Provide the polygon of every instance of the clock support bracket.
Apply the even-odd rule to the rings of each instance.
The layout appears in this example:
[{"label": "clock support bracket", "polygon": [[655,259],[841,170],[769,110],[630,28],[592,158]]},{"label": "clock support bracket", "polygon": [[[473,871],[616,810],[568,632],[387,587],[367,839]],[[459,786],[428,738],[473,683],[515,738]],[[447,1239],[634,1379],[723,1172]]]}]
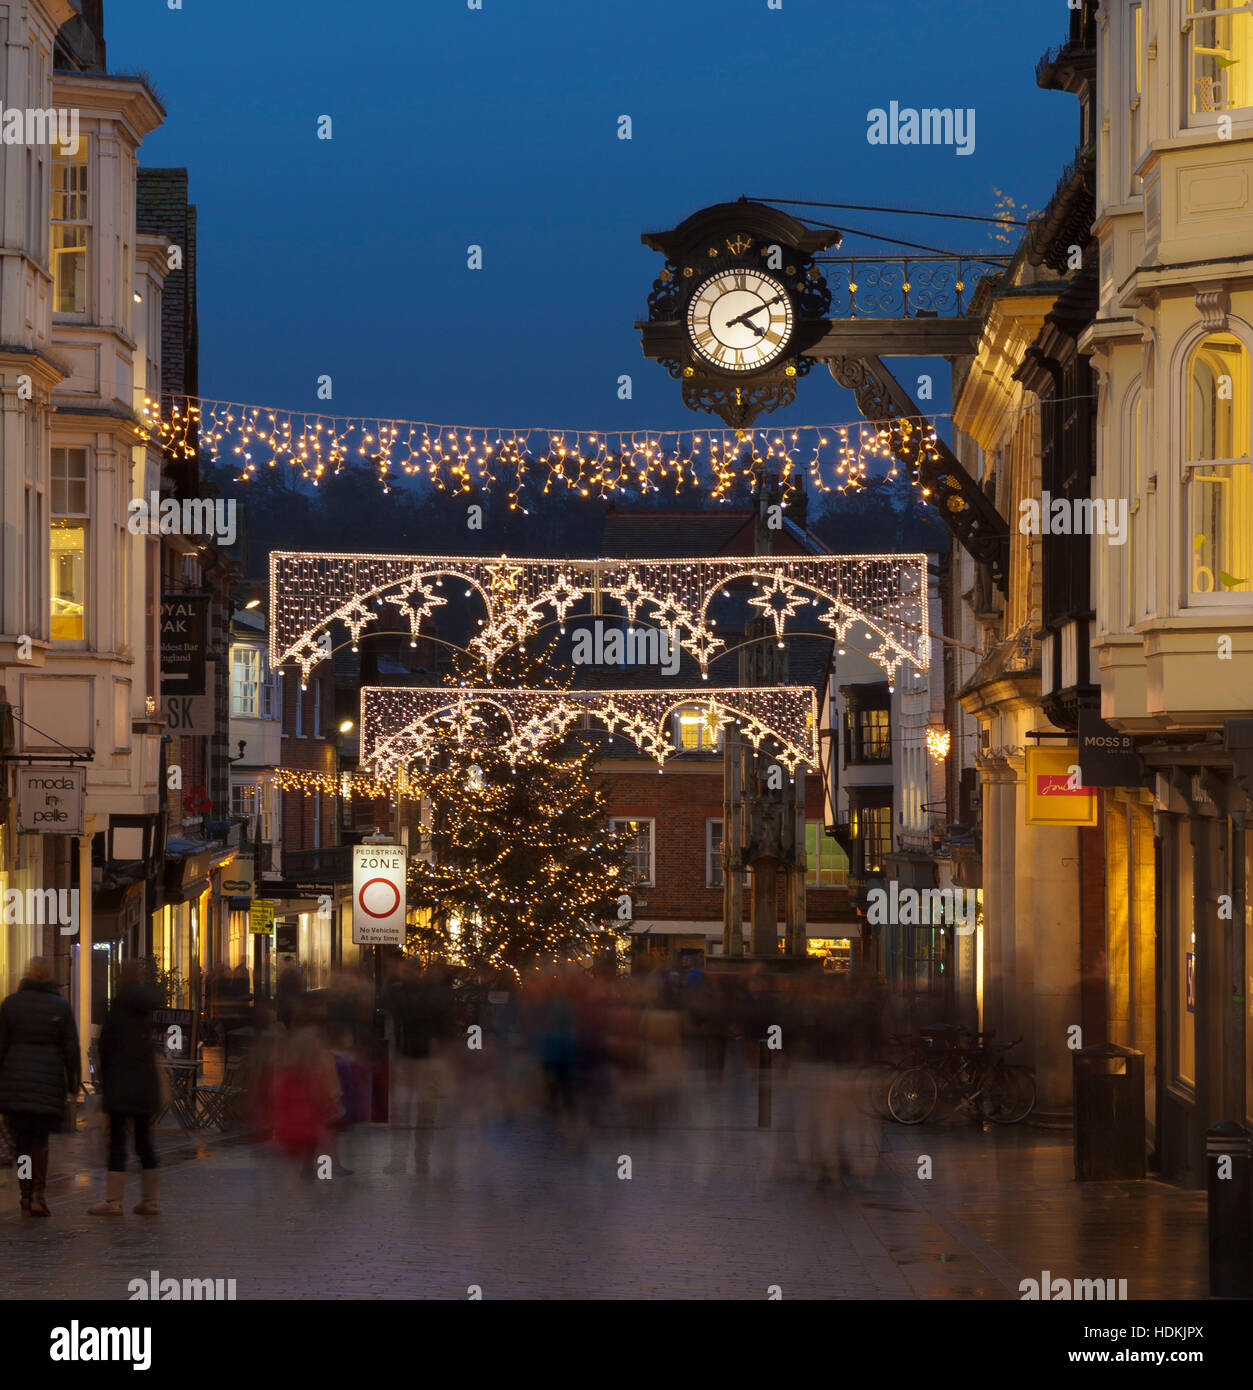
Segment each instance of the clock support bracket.
[{"label": "clock support bracket", "polygon": [[970,475],[942,439],[931,437],[931,425],[908,394],[877,356],[831,357],[826,359],[833,380],[853,393],[864,419],[889,431],[892,453],[930,492],[932,500],[947,528],[977,562],[988,565],[995,585],[1007,593],[1009,528],[986,493]]}]

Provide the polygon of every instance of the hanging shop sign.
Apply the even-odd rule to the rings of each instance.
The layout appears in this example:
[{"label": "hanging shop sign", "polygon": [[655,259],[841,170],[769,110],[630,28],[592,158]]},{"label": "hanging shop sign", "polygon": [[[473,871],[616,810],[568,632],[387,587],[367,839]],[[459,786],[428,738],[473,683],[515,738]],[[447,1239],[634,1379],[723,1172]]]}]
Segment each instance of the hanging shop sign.
[{"label": "hanging shop sign", "polygon": [[19,767],[17,775],[18,833],[60,834],[79,836],[84,834],[85,769],[81,767]]},{"label": "hanging shop sign", "polygon": [[255,856],[252,850],[238,850],[232,862],[225,866],[221,884],[223,892],[229,897],[253,899],[255,895]]},{"label": "hanging shop sign", "polygon": [[405,900],[407,857],[403,846],[392,844],[367,844],[353,847],[353,902],[352,941],[360,945],[403,945],[405,937]]},{"label": "hanging shop sign", "polygon": [[[167,689],[163,691],[162,708],[168,731],[173,737],[210,737],[215,733],[214,699],[212,694],[193,695]],[[215,662],[205,662],[205,690],[213,691]]]},{"label": "hanging shop sign", "polygon": [[161,677],[162,695],[204,696],[206,692],[206,653],[208,646],[208,612],[210,594],[167,593],[161,596]]},{"label": "hanging shop sign", "polygon": [[1026,824],[1060,826],[1097,826],[1099,802],[1096,788],[1082,784],[1077,745],[1059,748],[1028,747],[1026,751]]},{"label": "hanging shop sign", "polygon": [[1079,715],[1079,733],[1078,760],[1084,784],[1091,787],[1119,787],[1140,786],[1143,775],[1142,763],[1135,750],[1133,736],[1119,731],[1103,720],[1095,709],[1081,709]]}]

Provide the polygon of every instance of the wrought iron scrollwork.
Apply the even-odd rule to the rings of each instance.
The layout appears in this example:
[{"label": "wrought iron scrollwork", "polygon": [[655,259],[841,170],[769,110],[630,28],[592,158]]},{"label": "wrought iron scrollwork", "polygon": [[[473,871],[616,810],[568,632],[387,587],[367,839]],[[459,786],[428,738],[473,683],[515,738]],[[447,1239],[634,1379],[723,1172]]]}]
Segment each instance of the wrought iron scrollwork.
[{"label": "wrought iron scrollwork", "polygon": [[975,559],[989,566],[994,583],[1005,593],[1008,585],[1008,526],[980,486],[974,481],[878,357],[835,357],[828,359],[829,371],[838,384],[853,392],[863,417],[887,430],[893,453],[933,495],[933,500],[949,528]]},{"label": "wrought iron scrollwork", "polygon": [[760,412],[768,413],[792,403],[795,397],[795,377],[784,376],[768,380],[735,384],[704,376],[684,377],[682,384],[683,401],[688,408],[718,415],[733,429],[750,426]]}]

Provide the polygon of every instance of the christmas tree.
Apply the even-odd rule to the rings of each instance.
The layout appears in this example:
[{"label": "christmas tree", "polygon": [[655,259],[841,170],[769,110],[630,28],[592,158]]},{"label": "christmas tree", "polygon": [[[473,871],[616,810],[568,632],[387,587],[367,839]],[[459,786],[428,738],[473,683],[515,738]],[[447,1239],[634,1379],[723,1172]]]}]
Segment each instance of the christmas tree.
[{"label": "christmas tree", "polygon": [[[410,776],[410,795],[424,799],[423,831],[431,838],[432,862],[411,861],[408,876],[408,904],[431,910],[426,924],[409,930],[409,948],[425,958],[448,960],[476,968],[517,970],[534,960],[576,960],[614,948],[630,934],[618,917],[620,895],[627,891],[626,850],[609,829],[607,796],[593,779],[596,749],[575,747],[559,733],[510,763],[501,748],[506,730],[489,705],[474,707],[475,723],[453,731],[440,755]],[[489,676],[482,661],[459,656],[449,683],[457,687],[561,689],[547,656],[529,656],[517,646],[497,659]]]}]

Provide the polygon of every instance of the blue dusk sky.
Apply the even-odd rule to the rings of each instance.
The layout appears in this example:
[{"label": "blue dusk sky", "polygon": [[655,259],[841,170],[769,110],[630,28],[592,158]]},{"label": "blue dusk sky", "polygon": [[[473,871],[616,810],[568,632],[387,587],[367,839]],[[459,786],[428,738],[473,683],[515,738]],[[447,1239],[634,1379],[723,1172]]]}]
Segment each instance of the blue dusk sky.
[{"label": "blue dusk sky", "polygon": [[[567,426],[594,430],[700,427],[662,366],[643,358],[636,328],[662,257],[640,245],[640,232],[667,229],[701,206],[746,195],[994,214],[998,188],[1032,211],[1044,206],[1078,138],[1075,98],[1035,87],[1035,61],[1067,36],[1068,12],[1062,0],[904,0],[892,6],[837,0],[709,0],[481,0],[378,0],[353,6],[328,0],[183,0],[106,0],[109,70],[146,70],[169,114],[139,152],[145,166],[186,166],[199,216],[200,386],[204,396],[330,413],[499,426]],[[896,99],[903,106],[975,109],[975,149],[868,144],[867,113]],[[986,224],[792,207],[817,219],[952,250],[1003,251]],[[770,423],[832,423],[856,418],[852,400],[819,368],[799,384],[797,403]],[[848,233],[841,254],[893,249]],[[947,368],[939,366],[933,410],[947,409]],[[333,402],[317,402],[316,379],[333,377]],[[909,388],[927,364],[895,364]],[[483,269],[466,269],[469,245],[482,246]],[[618,399],[620,374],[632,375],[633,399]],[[333,139],[316,138],[321,115],[333,118]],[[632,139],[617,138],[621,115],[631,117]]]}]

